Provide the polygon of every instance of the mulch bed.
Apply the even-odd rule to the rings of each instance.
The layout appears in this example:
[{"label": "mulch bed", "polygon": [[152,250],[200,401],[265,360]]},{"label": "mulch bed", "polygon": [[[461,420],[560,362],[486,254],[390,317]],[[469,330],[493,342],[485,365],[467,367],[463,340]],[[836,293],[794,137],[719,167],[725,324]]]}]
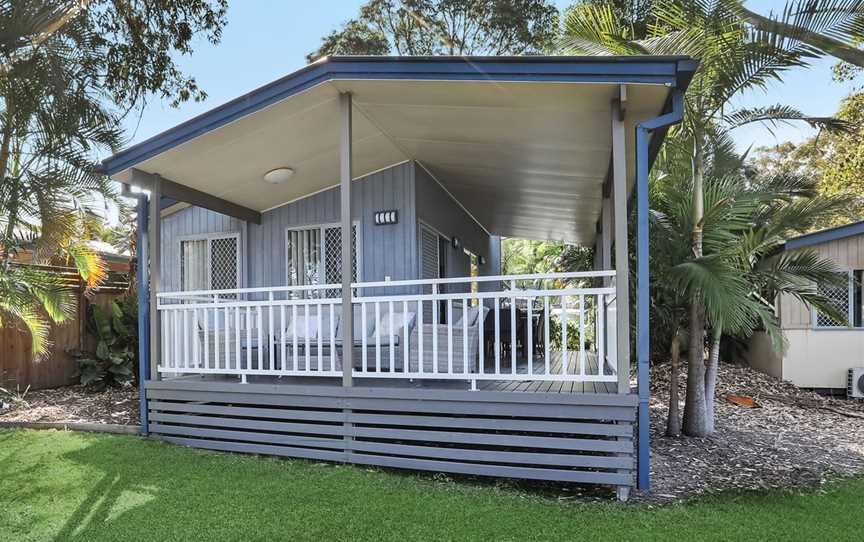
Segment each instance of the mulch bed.
[{"label": "mulch bed", "polygon": [[[722,491],[761,490],[772,488],[798,488],[819,486],[830,479],[864,473],[864,403],[851,400],[830,398],[796,388],[792,385],[745,367],[721,363],[715,400],[716,433],[706,438],[671,438],[664,436],[667,416],[669,365],[659,366],[653,370],[651,411],[652,427],[652,500],[669,501]],[[736,397],[756,400],[754,409],[733,403]],[[680,395],[683,402],[686,371],[683,367]]]},{"label": "mulch bed", "polygon": [[27,392],[20,400],[10,395],[5,395],[0,392],[0,422],[35,422],[125,424],[134,425],[139,423],[138,389],[133,387],[111,388],[101,392],[93,392],[80,386],[69,386],[61,388],[32,391]]}]

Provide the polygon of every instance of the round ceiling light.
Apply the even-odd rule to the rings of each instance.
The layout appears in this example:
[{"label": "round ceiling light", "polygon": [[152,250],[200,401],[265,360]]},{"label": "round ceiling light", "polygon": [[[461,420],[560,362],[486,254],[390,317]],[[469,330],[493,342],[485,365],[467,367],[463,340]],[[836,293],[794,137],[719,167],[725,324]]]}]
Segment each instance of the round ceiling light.
[{"label": "round ceiling light", "polygon": [[293,168],[281,167],[269,171],[263,175],[263,180],[266,182],[272,184],[280,184],[287,181],[293,176],[294,172]]}]

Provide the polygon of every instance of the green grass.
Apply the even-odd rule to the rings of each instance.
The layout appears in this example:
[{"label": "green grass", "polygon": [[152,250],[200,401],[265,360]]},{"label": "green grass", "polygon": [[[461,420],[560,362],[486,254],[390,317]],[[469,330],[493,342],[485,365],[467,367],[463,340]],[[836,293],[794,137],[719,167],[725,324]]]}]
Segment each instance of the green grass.
[{"label": "green grass", "polygon": [[436,480],[431,476],[369,470],[360,468],[197,451],[130,437],[44,431],[0,430],[0,540],[113,540],[129,542],[148,540],[554,540],[781,540],[862,540],[864,510],[864,479],[839,482],[819,492],[721,496],[663,507],[605,502],[570,502],[491,485]]}]

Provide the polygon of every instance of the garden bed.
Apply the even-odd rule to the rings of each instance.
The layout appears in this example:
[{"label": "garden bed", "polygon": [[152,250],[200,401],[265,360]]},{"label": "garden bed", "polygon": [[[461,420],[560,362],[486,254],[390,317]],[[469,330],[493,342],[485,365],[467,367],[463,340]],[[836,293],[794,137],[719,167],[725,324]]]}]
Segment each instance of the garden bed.
[{"label": "garden bed", "polygon": [[88,390],[81,386],[68,386],[60,388],[32,391],[26,393],[8,394],[0,393],[0,422],[28,422],[104,424],[133,425],[139,424],[139,402],[138,389],[130,386],[119,388],[109,388],[104,391],[96,392]]},{"label": "garden bed", "polygon": [[[745,367],[721,364],[716,397],[716,433],[706,438],[670,438],[664,436],[668,401],[668,366],[661,366],[653,371],[651,412],[652,424],[652,500],[674,500],[727,490],[759,490],[771,488],[793,488],[818,486],[833,478],[864,473],[864,403],[843,399],[834,399],[798,389],[789,384]],[[756,406],[752,408],[737,405],[727,399],[730,395],[754,399]],[[686,371],[682,369],[680,397],[683,401]]]}]

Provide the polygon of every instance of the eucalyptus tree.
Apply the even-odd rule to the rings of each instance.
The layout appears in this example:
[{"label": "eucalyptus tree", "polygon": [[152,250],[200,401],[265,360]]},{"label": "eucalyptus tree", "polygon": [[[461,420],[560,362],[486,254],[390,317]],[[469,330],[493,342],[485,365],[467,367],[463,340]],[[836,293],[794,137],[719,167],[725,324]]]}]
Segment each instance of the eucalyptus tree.
[{"label": "eucalyptus tree", "polygon": [[[655,0],[651,5],[651,22],[645,36],[636,35],[632,25],[617,17],[609,5],[579,4],[567,12],[558,46],[562,54],[622,55],[643,54],[686,54],[701,61],[685,97],[685,115],[683,123],[671,132],[672,137],[686,142],[690,150],[691,213],[689,243],[693,260],[700,261],[703,256],[706,216],[705,186],[706,150],[711,141],[743,125],[754,123],[772,124],[801,121],[813,126],[835,128],[839,125],[834,119],[813,117],[784,104],[750,108],[736,106],[733,100],[746,91],[767,90],[769,83],[780,81],[787,70],[808,66],[808,62],[822,54],[821,50],[803,41],[795,34],[789,35],[752,26],[747,22],[741,0]],[[684,432],[689,435],[704,435],[710,431],[706,402],[713,399],[705,397],[705,381],[714,379],[705,362],[703,342],[707,308],[703,302],[702,284],[687,282],[689,345],[687,395],[685,405]],[[829,16],[822,12],[812,11],[796,15],[796,28],[827,34],[836,33],[850,24],[859,14],[842,11]]]},{"label": "eucalyptus tree", "polygon": [[558,11],[550,0],[369,0],[360,7],[359,15],[324,37],[319,48],[306,57],[310,62],[327,55],[511,55],[535,54],[546,49],[554,37]]}]

